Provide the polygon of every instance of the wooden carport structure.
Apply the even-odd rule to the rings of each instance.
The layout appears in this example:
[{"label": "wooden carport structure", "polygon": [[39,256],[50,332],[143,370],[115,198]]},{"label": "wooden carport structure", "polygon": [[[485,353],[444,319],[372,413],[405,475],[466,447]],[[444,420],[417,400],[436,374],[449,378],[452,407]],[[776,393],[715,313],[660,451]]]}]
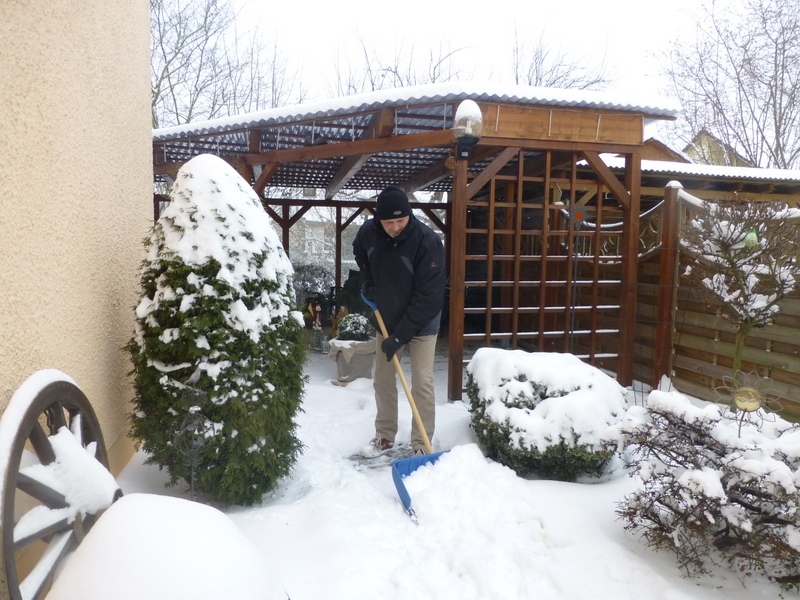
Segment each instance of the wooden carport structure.
[{"label": "wooden carport structure", "polygon": [[[321,103],[272,110],[154,131],[153,145],[155,182],[169,182],[183,163],[200,153],[213,153],[229,161],[252,185],[270,215],[281,226],[286,247],[289,229],[313,206],[335,207],[337,239],[336,264],[342,264],[341,232],[361,213],[374,207],[374,194],[390,183],[409,191],[447,192],[447,202],[414,202],[444,234],[449,273],[448,326],[449,356],[448,398],[462,398],[464,357],[474,347],[485,345],[575,353],[592,364],[612,370],[623,385],[631,384],[635,332],[642,148],[646,120],[675,118],[675,108],[627,101],[595,92],[447,83],[378,92]],[[478,103],[483,117],[483,135],[468,160],[456,160],[452,117],[464,99]],[[324,189],[324,199],[269,197],[272,190]],[[600,157],[604,152],[619,156],[625,165],[619,178]],[[345,197],[346,190],[368,191],[365,198]]]}]

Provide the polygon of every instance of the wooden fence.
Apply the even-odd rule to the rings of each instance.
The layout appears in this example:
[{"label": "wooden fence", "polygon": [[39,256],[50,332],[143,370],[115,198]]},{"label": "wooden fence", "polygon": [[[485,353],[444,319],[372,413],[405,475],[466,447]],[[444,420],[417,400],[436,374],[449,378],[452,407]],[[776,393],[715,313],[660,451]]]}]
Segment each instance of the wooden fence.
[{"label": "wooden fence", "polygon": [[[633,374],[635,380],[654,384],[654,362],[657,358],[657,349],[665,330],[663,317],[659,317],[658,294],[673,295],[671,352],[668,369],[672,383],[677,390],[698,398],[715,402],[731,402],[730,384],[736,326],[725,317],[723,304],[709,304],[681,273],[689,258],[681,252],[677,253],[676,284],[665,290],[660,264],[663,248],[640,259],[639,274],[635,356]],[[767,378],[757,384],[770,400],[768,406],[778,410],[785,418],[800,420],[800,293],[795,293],[781,304],[781,310],[773,325],[753,330],[746,340],[741,371],[753,380]]]}]

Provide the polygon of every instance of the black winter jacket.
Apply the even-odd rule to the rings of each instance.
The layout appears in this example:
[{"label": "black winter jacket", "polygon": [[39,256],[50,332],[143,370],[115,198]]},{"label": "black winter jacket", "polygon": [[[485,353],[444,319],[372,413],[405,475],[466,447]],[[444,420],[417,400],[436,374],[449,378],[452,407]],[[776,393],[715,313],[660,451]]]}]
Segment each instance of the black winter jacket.
[{"label": "black winter jacket", "polygon": [[435,232],[411,215],[408,224],[398,237],[392,238],[386,233],[377,219],[370,219],[361,226],[353,243],[354,257],[360,269],[363,284],[375,287],[377,305],[389,333],[406,343],[416,336],[435,334],[439,329],[445,289],[445,270],[443,244]]}]

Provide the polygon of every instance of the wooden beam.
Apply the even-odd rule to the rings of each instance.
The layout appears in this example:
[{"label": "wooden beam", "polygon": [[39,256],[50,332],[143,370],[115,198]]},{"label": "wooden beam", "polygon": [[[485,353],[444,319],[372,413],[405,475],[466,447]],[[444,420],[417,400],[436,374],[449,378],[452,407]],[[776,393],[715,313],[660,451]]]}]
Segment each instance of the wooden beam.
[{"label": "wooden beam", "polygon": [[[314,207],[328,207],[335,208],[340,206],[345,208],[368,209],[373,209],[377,203],[375,198],[359,200],[328,200],[296,198],[260,198],[263,205],[299,207],[303,206]],[[448,202],[420,202],[412,200],[409,202],[411,209],[442,209],[447,210],[448,206]]]},{"label": "wooden beam", "polygon": [[394,152],[418,148],[447,146],[455,143],[453,131],[449,128],[425,133],[353,141],[273,151],[255,154],[246,154],[245,159],[250,164],[256,164],[294,162],[301,162],[309,160],[335,158],[345,156],[387,152]]},{"label": "wooden beam", "polygon": [[277,223],[283,227],[283,217],[278,214],[272,207],[266,204],[262,200],[262,205],[269,216]]},{"label": "wooden beam", "polygon": [[453,169],[455,166],[455,157],[449,157],[445,159],[434,164],[398,185],[399,187],[409,193],[422,189],[442,180],[452,175]]},{"label": "wooden beam", "polygon": [[263,165],[262,172],[261,172],[253,187],[254,190],[258,196],[261,196],[266,186],[277,171],[280,166],[280,163],[268,163]]},{"label": "wooden beam", "polygon": [[348,226],[364,211],[366,207],[360,207],[343,223],[342,224],[342,230],[343,230]]},{"label": "wooden beam", "polygon": [[251,153],[257,153],[261,152],[261,133],[259,129],[254,129],[249,131],[248,138],[248,151]]},{"label": "wooden beam", "polygon": [[[347,156],[329,183],[325,195],[325,199],[332,199],[346,184],[349,180],[353,178],[373,154]],[[385,108],[374,113],[360,140],[382,138],[388,138],[394,132],[394,110]]]},{"label": "wooden beam", "polygon": [[[438,162],[425,169],[399,185],[403,189],[409,193],[425,188],[452,175],[455,167],[455,156],[448,156],[446,159]],[[499,150],[495,147],[474,148],[470,163],[480,162],[496,154]]]},{"label": "wooden beam", "polygon": [[495,175],[515,156],[520,152],[520,147],[509,147],[504,150],[480,173],[467,185],[466,194],[466,201],[470,199]]},{"label": "wooden beam", "polygon": [[170,175],[174,177],[178,170],[183,166],[184,162],[168,162],[164,163],[153,164],[153,175]]},{"label": "wooden beam", "polygon": [[593,170],[602,182],[611,192],[624,208],[630,208],[631,204],[631,197],[630,193],[606,164],[602,160],[597,152],[583,151],[582,153]]},{"label": "wooden beam", "polygon": [[439,217],[433,210],[426,206],[420,210],[428,217],[430,221],[438,227],[441,232],[446,232],[446,226]]},{"label": "wooden beam", "polygon": [[310,210],[311,206],[303,206],[298,209],[288,220],[288,225],[290,229],[295,223],[296,224],[299,219]]},{"label": "wooden beam", "polygon": [[330,201],[341,189],[348,181],[354,177],[367,161],[371,158],[372,154],[357,155],[347,156],[331,180],[325,192],[325,198]]},{"label": "wooden beam", "polygon": [[628,154],[642,147],[637,144],[623,144],[619,143],[607,144],[592,142],[549,140],[545,139],[512,139],[504,137],[494,137],[484,135],[478,143],[476,147],[487,146],[496,146],[507,147],[511,145],[518,146],[524,149],[560,151],[593,151],[599,153]]},{"label": "wooden beam", "polygon": [[368,126],[367,126],[361,139],[365,139],[386,138],[392,136],[394,132],[394,109],[388,108],[383,108],[375,113]]}]

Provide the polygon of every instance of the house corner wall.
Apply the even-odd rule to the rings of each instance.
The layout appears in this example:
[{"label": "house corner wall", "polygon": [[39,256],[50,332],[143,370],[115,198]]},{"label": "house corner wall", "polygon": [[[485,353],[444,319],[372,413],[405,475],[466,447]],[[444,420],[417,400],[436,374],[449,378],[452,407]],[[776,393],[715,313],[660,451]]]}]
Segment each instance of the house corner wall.
[{"label": "house corner wall", "polygon": [[129,378],[130,364],[122,349],[131,336],[138,289],[138,267],[145,253],[141,242],[152,222],[149,3],[145,0],[108,2],[104,0],[62,1],[15,0],[0,3],[0,109],[3,125],[0,129],[0,329],[0,410],[4,409],[14,392],[27,377],[43,368],[57,368],[72,377],[86,394],[100,420],[115,474],[133,454],[127,435],[127,415],[133,394]]}]

